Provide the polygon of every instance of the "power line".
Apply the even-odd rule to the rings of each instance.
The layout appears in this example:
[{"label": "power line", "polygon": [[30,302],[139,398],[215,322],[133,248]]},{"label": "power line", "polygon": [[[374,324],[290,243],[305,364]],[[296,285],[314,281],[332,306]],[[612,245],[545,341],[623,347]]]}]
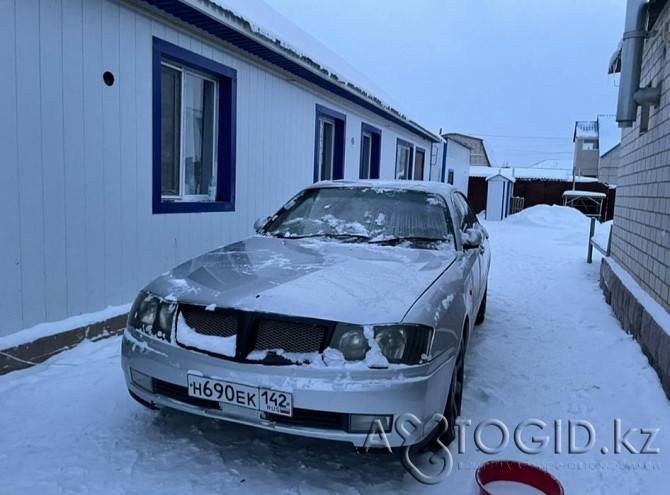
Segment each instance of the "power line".
[{"label": "power line", "polygon": [[498,138],[521,139],[529,139],[552,140],[563,140],[572,141],[571,137],[546,136],[519,136],[505,135],[483,134],[476,134],[477,137],[490,138]]}]

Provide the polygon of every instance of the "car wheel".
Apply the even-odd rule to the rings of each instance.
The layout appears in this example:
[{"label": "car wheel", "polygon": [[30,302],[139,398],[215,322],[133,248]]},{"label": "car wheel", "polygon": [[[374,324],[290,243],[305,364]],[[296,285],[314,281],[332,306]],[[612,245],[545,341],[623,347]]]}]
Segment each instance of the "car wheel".
[{"label": "car wheel", "polygon": [[[464,344],[462,341],[456,360],[446,405],[443,414],[447,421],[447,429],[440,438],[443,445],[447,446],[455,439],[456,433],[455,421],[459,417],[461,409],[464,379],[464,359],[465,349]],[[438,446],[436,442],[438,438],[439,430],[434,432],[418,446],[420,452],[425,452],[431,450],[435,450]]]},{"label": "car wheel", "polygon": [[446,446],[450,444],[455,439],[456,433],[456,429],[455,422],[460,415],[462,402],[464,379],[464,356],[465,352],[464,343],[462,341],[456,361],[452,377],[448,399],[445,408],[444,415],[448,423],[448,428],[441,438],[442,443]]},{"label": "car wheel", "polygon": [[486,309],[487,295],[487,288],[486,288],[476,316],[475,323],[475,325],[478,325],[484,322],[485,318]]}]

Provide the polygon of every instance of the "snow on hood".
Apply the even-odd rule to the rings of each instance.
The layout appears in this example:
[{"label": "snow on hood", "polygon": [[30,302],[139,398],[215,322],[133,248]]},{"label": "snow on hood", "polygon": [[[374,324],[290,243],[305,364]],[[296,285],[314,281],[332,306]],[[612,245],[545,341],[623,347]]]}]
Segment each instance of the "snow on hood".
[{"label": "snow on hood", "polygon": [[298,316],[360,324],[393,323],[399,322],[423,292],[455,260],[456,254],[449,246],[442,249],[415,249],[399,246],[378,246],[312,239],[290,240],[264,236],[253,236],[244,241],[225,246],[187,262],[150,283],[145,290],[167,299],[206,306],[214,304],[218,307]]}]

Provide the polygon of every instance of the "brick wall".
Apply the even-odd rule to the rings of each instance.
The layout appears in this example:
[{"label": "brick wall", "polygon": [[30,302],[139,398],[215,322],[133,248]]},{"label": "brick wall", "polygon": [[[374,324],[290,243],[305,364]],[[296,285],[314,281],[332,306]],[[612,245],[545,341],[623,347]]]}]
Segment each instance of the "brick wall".
[{"label": "brick wall", "polygon": [[[670,311],[670,46],[666,46],[659,34],[646,40],[643,61],[641,86],[661,84],[662,94],[660,106],[650,109],[648,131],[640,133],[640,113],[633,128],[624,129],[620,150],[620,163],[617,181],[617,195],[614,224],[612,235],[612,257],[625,268],[648,293],[668,311]],[[668,2],[656,24],[659,28],[670,20]]]}]

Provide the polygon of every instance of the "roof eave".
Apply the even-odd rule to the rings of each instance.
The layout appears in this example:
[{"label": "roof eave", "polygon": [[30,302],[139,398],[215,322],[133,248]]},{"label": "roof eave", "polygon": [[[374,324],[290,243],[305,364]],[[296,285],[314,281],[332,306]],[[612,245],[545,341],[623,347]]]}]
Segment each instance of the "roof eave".
[{"label": "roof eave", "polygon": [[[188,24],[192,25],[241,50],[289,72],[304,81],[315,84],[332,93],[367,109],[412,133],[432,142],[440,142],[441,138],[405,116],[390,106],[386,106],[377,98],[351,83],[346,83],[311,59],[294,52],[280,43],[252,30],[250,22],[245,19],[209,0],[133,0],[137,2],[150,4]],[[225,33],[218,32],[205,17],[215,22],[226,31],[231,30],[238,36],[246,38],[244,46],[240,46],[235,40],[226,38]],[[286,63],[281,63],[273,57],[267,57],[267,52],[271,52]]]}]

